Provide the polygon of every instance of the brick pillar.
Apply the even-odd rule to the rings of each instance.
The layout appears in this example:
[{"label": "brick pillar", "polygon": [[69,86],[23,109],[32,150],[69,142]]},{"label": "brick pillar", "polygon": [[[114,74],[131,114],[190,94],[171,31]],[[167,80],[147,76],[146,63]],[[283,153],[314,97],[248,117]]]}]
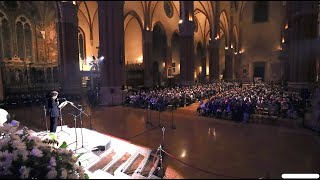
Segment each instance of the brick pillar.
[{"label": "brick pillar", "polygon": [[201,83],[205,83],[206,81],[206,67],[207,51],[207,47],[205,47],[204,50],[203,56],[201,58],[201,69],[200,78],[201,76],[200,81]]},{"label": "brick pillar", "polygon": [[233,81],[234,79],[234,53],[233,49],[226,49],[225,52],[225,75],[224,79],[227,81]]},{"label": "brick pillar", "polygon": [[235,79],[239,80],[241,79],[242,69],[241,64],[242,54],[237,53],[237,54],[234,55],[234,65]]},{"label": "brick pillar", "polygon": [[152,45],[153,37],[152,39],[153,32],[149,30],[144,29],[143,32],[143,56],[144,74],[144,86],[149,87],[153,86],[152,85],[152,70],[151,72],[152,64]]},{"label": "brick pillar", "polygon": [[182,85],[190,85],[194,84],[194,31],[195,25],[193,19],[194,19],[193,8],[193,1],[180,1],[180,6],[182,23],[179,24],[180,40],[180,81]]},{"label": "brick pillar", "polygon": [[317,20],[318,16],[318,1],[308,1],[304,2],[300,1],[288,1],[288,11],[290,14],[288,15],[289,29],[288,53],[289,59],[289,80],[288,85],[290,89],[295,89],[310,88],[310,85],[315,82],[316,78],[316,52],[314,51],[313,44],[314,40],[317,38],[318,32],[318,24]]},{"label": "brick pillar", "polygon": [[209,44],[208,48],[209,50],[209,81],[212,82],[218,82],[220,80],[219,73],[220,69],[219,62],[219,52],[220,40],[218,39],[219,40],[210,41]]},{"label": "brick pillar", "polygon": [[[220,18],[219,16],[215,16],[214,21],[214,25],[211,37],[211,39],[209,42],[208,48],[209,52],[209,81],[212,82],[216,82],[220,81],[220,77],[219,70],[220,72],[219,59],[220,54],[219,56],[220,38]],[[218,1],[216,1],[215,12],[220,12],[220,2]]]},{"label": "brick pillar", "polygon": [[124,36],[123,17],[123,13],[124,1],[98,1],[99,28],[99,57],[105,56],[100,66],[100,105],[117,105],[121,104],[124,98],[123,92],[120,86],[124,85],[123,79],[124,73]]},{"label": "brick pillar", "polygon": [[81,82],[79,64],[78,36],[78,26],[77,9],[76,5],[72,4],[72,2],[63,2],[59,1],[58,4],[58,10],[57,23],[58,35],[59,69],[59,81],[63,92],[69,94],[79,94],[80,92]]},{"label": "brick pillar", "polygon": [[169,79],[167,75],[168,75],[168,68],[171,68],[172,66],[172,48],[169,44],[167,47],[166,63],[165,66],[165,70],[166,84],[168,85],[170,80]]}]

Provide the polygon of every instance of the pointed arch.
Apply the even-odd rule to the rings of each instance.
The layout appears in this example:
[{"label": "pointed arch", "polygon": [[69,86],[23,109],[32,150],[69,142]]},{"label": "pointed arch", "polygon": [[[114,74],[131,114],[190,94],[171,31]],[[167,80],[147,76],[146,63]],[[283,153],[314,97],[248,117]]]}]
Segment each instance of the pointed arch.
[{"label": "pointed arch", "polygon": [[31,21],[25,16],[24,15],[20,15],[16,17],[15,24],[17,41],[18,56],[22,59],[24,60],[28,59],[31,60],[33,56],[33,30]]},{"label": "pointed arch", "polygon": [[12,29],[10,26],[10,21],[8,17],[4,12],[0,10],[0,33],[1,31],[0,38],[0,56],[1,60],[3,58],[9,59],[12,55],[11,44],[11,35]]},{"label": "pointed arch", "polygon": [[170,1],[172,4],[177,13],[179,18],[180,18],[180,13],[174,2]]},{"label": "pointed arch", "polygon": [[79,25],[78,28],[78,42],[79,52],[79,56],[80,58],[78,59],[81,59],[85,61],[87,56],[86,55],[86,36],[83,30]]},{"label": "pointed arch", "polygon": [[[223,32],[226,38],[225,37],[225,42],[226,46],[229,46],[229,33],[227,32],[231,32],[229,30],[229,22],[227,14],[225,10],[222,10],[219,16],[220,20],[220,28]],[[221,38],[221,35],[220,36]]]},{"label": "pointed arch", "polygon": [[[126,22],[126,18],[130,16],[128,15],[130,15],[138,21],[136,22],[138,22],[142,32],[143,28],[143,26],[144,26],[142,21],[138,14],[133,10],[130,11],[124,15],[124,22]],[[126,28],[129,23],[129,22],[131,19],[126,23],[124,25],[125,28],[123,29],[126,30]]]},{"label": "pointed arch", "polygon": [[152,31],[153,31],[155,26],[158,25],[159,25],[162,30],[163,30],[166,37],[167,39],[167,33],[164,27],[160,21],[158,21],[155,23],[154,24],[152,27]]},{"label": "pointed arch", "polygon": [[236,25],[234,25],[233,28],[233,39],[232,37],[234,44],[234,48],[235,52],[238,52],[239,50],[239,36],[238,29]]},{"label": "pointed arch", "polygon": [[143,41],[143,33],[142,35],[143,29],[143,24],[141,20],[139,15],[133,10],[131,10],[124,15],[124,39],[125,57],[125,63],[128,64],[138,64],[143,62],[143,47],[142,43]]},{"label": "pointed arch", "polygon": [[240,22],[242,20],[242,16],[245,6],[247,3],[247,1],[242,1],[240,7],[239,20]]}]

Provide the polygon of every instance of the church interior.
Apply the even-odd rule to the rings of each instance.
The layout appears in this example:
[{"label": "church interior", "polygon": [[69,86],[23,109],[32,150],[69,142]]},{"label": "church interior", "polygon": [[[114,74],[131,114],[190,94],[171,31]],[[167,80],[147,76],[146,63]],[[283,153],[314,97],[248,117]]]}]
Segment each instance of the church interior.
[{"label": "church interior", "polygon": [[[23,125],[35,131],[42,131],[46,129],[44,122],[51,123],[43,115],[44,102],[49,92],[58,91],[60,99],[80,105],[90,114],[90,121],[84,121],[84,127],[90,127],[98,132],[111,135],[154,150],[161,144],[167,154],[163,154],[160,169],[167,169],[163,174],[158,172],[157,176],[163,178],[279,178],[286,173],[309,173],[320,174],[320,92],[319,87],[320,65],[320,1],[0,1],[0,108],[7,110],[11,115]],[[67,114],[72,111],[73,107],[66,107],[62,112],[64,120],[61,125],[75,126],[72,117]]]}]

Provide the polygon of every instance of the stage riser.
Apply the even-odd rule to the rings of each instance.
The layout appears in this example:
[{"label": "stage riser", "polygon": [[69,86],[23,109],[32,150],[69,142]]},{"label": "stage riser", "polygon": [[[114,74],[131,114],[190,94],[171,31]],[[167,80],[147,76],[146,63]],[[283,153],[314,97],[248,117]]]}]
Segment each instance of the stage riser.
[{"label": "stage riser", "polygon": [[[84,168],[90,179],[116,179],[120,178],[129,179],[134,179],[138,178],[141,179],[158,178],[153,175],[159,162],[159,157],[151,154],[152,150],[144,147],[138,146],[126,141],[103,134],[87,129],[83,128],[81,134],[81,128],[69,128],[66,126],[62,127],[63,131],[60,131],[62,126],[58,126],[57,129],[58,143],[62,144],[64,140],[67,144],[67,149],[74,150],[76,155],[84,153],[78,160]],[[42,131],[37,134],[47,134]],[[82,140],[82,134],[83,136],[83,143]]]}]

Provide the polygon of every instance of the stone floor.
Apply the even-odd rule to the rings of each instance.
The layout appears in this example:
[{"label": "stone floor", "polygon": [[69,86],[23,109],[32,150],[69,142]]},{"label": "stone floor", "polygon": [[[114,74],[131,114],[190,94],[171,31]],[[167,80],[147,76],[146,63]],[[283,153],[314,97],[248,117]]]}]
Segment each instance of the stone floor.
[{"label": "stone floor", "polygon": [[[298,127],[286,127],[274,125],[250,124],[235,123],[231,121],[197,116],[195,111],[196,105],[187,107],[176,110],[173,115],[176,129],[172,129],[171,116],[172,118],[172,112],[164,112],[160,113],[160,128],[159,125],[159,113],[155,111],[150,111],[152,126],[146,123],[148,115],[145,110],[119,106],[111,107],[98,107],[94,109],[85,106],[85,112],[91,114],[91,118],[83,116],[83,126],[97,131],[128,140],[135,144],[145,146],[156,150],[162,141],[166,151],[176,158],[176,160],[165,154],[163,161],[164,165],[167,169],[167,177],[186,178],[258,178],[262,177],[267,178],[281,178],[281,174],[286,173],[320,173],[320,151],[319,136],[309,130]],[[11,109],[7,109],[10,114],[15,114],[16,119],[29,128],[37,131],[47,129],[43,120],[43,107],[31,107]],[[62,111],[64,124],[74,128],[74,121],[69,113],[73,113],[75,108],[66,106]],[[162,139],[162,126],[165,126],[164,139]],[[78,118],[77,127],[81,123]]]}]

